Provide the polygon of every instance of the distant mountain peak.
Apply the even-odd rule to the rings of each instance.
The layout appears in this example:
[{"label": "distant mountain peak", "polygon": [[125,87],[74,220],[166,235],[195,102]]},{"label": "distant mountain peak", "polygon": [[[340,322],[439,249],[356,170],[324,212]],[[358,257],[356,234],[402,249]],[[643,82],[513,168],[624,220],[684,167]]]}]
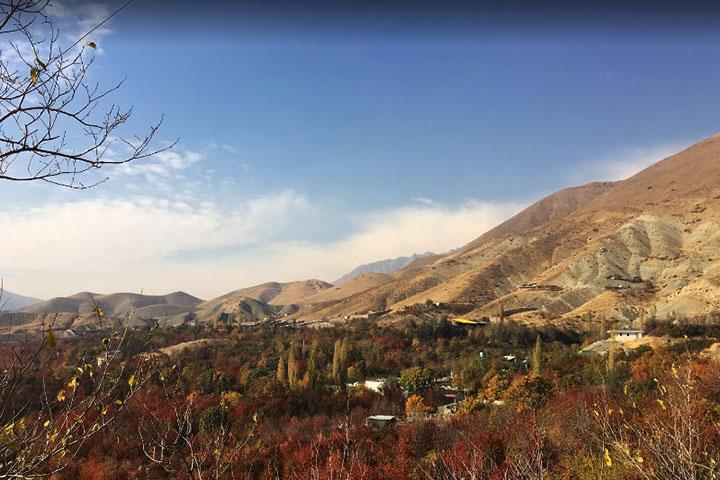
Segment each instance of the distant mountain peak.
[{"label": "distant mountain peak", "polygon": [[0,310],[3,312],[7,312],[27,307],[40,302],[43,300],[35,298],[28,297],[13,293],[6,290],[2,290],[2,294],[0,296]]},{"label": "distant mountain peak", "polygon": [[429,251],[419,254],[414,254],[411,256],[399,257],[392,259],[386,259],[358,266],[354,269],[333,282],[333,285],[338,285],[351,279],[361,274],[368,273],[373,273],[388,274],[401,269],[405,267],[417,259],[436,255],[435,253]]}]

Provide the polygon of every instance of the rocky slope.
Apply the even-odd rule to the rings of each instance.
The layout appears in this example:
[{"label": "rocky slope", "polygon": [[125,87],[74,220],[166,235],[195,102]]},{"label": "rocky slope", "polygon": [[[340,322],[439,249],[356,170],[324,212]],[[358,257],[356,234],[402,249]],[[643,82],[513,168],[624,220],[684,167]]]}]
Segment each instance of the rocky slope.
[{"label": "rocky slope", "polygon": [[405,306],[431,299],[435,301],[472,304],[471,318],[493,317],[502,303],[506,311],[525,310],[514,317],[529,322],[553,320],[579,326],[602,315],[627,324],[646,316],[710,315],[720,311],[720,139],[720,135],[716,135],[619,182],[596,183],[558,192],[545,198],[456,252],[389,274],[385,283],[335,301],[303,307],[298,315],[331,317],[374,310],[393,309],[389,318],[396,318]]}]

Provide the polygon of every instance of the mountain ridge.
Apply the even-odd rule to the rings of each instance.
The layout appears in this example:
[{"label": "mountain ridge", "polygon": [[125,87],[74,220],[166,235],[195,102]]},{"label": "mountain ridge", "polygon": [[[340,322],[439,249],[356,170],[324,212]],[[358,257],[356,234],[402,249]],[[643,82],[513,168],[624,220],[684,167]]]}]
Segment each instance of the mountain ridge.
[{"label": "mountain ridge", "polygon": [[372,262],[355,267],[353,270],[330,283],[336,286],[341,284],[361,274],[373,273],[384,274],[388,274],[403,268],[418,259],[435,256],[435,253],[428,251],[421,254],[414,254],[410,256],[404,256]]},{"label": "mountain ridge", "polygon": [[[637,322],[642,315],[713,314],[720,311],[720,258],[715,259],[720,245],[720,135],[714,135],[619,182],[597,182],[554,192],[455,252],[435,258],[431,262],[392,272],[387,282],[329,304],[305,306],[297,315],[329,318],[368,311],[391,310],[387,320],[399,319],[404,307],[430,300],[444,302],[463,302],[474,305],[469,318],[493,317],[502,302],[507,309],[522,309],[516,318],[529,322],[561,321],[576,327],[582,324],[584,316],[604,315],[626,323]],[[526,284],[536,284],[540,287],[521,287]],[[641,279],[642,283],[632,283],[633,278]]]},{"label": "mountain ridge", "polygon": [[5,311],[12,311],[27,307],[37,303],[42,302],[42,300],[37,298],[29,297],[14,293],[3,289],[0,295],[0,310]]}]

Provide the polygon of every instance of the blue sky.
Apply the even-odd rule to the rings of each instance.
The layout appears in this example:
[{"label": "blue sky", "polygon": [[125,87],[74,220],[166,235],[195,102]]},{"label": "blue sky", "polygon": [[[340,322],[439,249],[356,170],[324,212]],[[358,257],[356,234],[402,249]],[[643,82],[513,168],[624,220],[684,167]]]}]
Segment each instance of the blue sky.
[{"label": "blue sky", "polygon": [[[394,8],[348,2],[347,9],[318,3],[303,8],[277,2],[258,9],[242,5],[229,10],[212,1],[200,12],[181,2],[144,4],[136,0],[94,37],[99,46],[91,76],[103,86],[128,78],[111,100],[134,109],[131,125],[139,133],[165,115],[156,144],[180,139],[171,153],[105,172],[111,180],[85,192],[70,191],[44,184],[0,185],[5,236],[0,241],[5,260],[0,272],[9,291],[46,298],[84,290],[164,293],[181,289],[205,298],[264,281],[318,277],[330,281],[361,263],[428,250],[442,251],[461,246],[530,203],[558,189],[594,180],[619,179],[720,130],[720,38],[701,10],[611,11],[525,9],[521,16],[509,10],[396,3]],[[59,3],[58,20],[71,33],[112,11],[119,3],[88,4],[68,1]]]}]

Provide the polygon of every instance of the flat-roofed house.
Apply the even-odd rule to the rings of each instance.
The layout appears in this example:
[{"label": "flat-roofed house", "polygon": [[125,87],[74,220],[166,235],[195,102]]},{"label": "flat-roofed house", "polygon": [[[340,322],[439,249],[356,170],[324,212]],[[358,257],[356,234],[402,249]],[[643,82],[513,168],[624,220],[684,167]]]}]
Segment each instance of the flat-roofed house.
[{"label": "flat-roofed house", "polygon": [[647,334],[642,330],[620,329],[618,330],[610,330],[606,332],[613,338],[611,339],[619,342],[636,340],[642,338]]}]

